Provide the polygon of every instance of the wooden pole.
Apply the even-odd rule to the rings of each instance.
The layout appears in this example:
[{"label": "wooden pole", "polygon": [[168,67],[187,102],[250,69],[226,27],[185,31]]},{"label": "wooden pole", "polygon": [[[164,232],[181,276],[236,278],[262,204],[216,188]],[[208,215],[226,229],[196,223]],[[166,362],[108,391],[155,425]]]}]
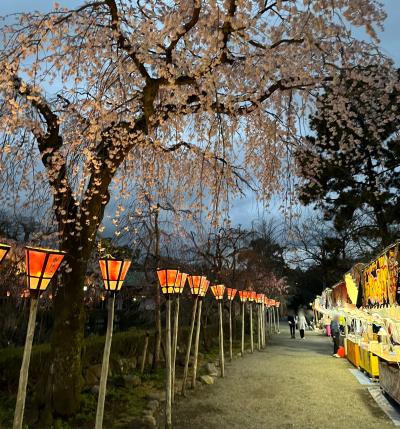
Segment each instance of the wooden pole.
[{"label": "wooden pole", "polygon": [[257,304],[258,323],[258,343],[257,348],[259,352],[261,349],[261,314],[260,309],[261,311],[261,305],[259,304]]},{"label": "wooden pole", "polygon": [[108,315],[106,336],[104,349],[103,356],[101,374],[97,407],[95,426],[95,429],[102,429],[103,425],[104,408],[108,375],[109,363],[113,330],[114,311],[115,299],[115,293],[112,293],[108,300]]},{"label": "wooden pole", "polygon": [[231,362],[233,358],[232,335],[232,300],[229,300],[229,352],[230,360]]},{"label": "wooden pole", "polygon": [[277,317],[278,329],[278,334],[280,334],[280,314],[279,307],[276,308],[277,313]]},{"label": "wooden pole", "polygon": [[220,352],[220,368],[221,376],[223,379],[224,375],[224,346],[223,325],[223,306],[222,308],[223,303],[221,299],[218,303],[219,311],[219,328],[220,334],[219,333]]},{"label": "wooden pole", "polygon": [[165,429],[172,429],[172,396],[171,398],[172,390],[172,370],[171,347],[171,299],[167,296],[166,307],[166,391],[165,414]]},{"label": "wooden pole", "polygon": [[146,332],[144,347],[142,357],[141,366],[140,370],[141,374],[143,374],[146,362],[147,357],[147,353],[149,338],[149,332]]},{"label": "wooden pole", "polygon": [[194,389],[196,384],[197,370],[199,343],[200,334],[201,318],[202,301],[201,297],[199,297],[198,306],[197,319],[196,334],[195,338],[194,359],[193,365],[192,382],[192,389]]},{"label": "wooden pole", "polygon": [[194,329],[196,317],[196,313],[198,304],[198,296],[196,296],[193,305],[191,323],[186,352],[185,361],[184,371],[182,383],[182,394],[184,397],[186,392],[185,392],[187,381],[190,356],[192,341]]},{"label": "wooden pole", "polygon": [[268,310],[269,316],[269,323],[270,321],[269,325],[270,335],[272,335],[272,325],[273,321],[272,321],[271,306]]},{"label": "wooden pole", "polygon": [[347,318],[343,319],[345,320],[345,337],[344,342],[345,356],[347,356],[347,345],[348,329]]},{"label": "wooden pole", "polygon": [[242,327],[241,344],[241,356],[244,357],[244,346],[245,328],[245,303],[243,302],[241,303],[242,309],[242,324],[241,329]]},{"label": "wooden pole", "polygon": [[265,346],[266,341],[265,340],[265,316],[264,307],[264,303],[261,303],[261,333],[262,335],[261,340],[262,348],[266,347]]},{"label": "wooden pole", "polygon": [[251,353],[255,352],[254,351],[254,346],[253,329],[253,317],[252,306],[252,302],[250,302],[249,305],[250,326],[250,343]]},{"label": "wooden pole", "polygon": [[172,351],[172,403],[174,403],[175,393],[175,384],[176,358],[177,351],[178,333],[179,319],[180,303],[180,299],[179,295],[176,295],[175,307],[174,322],[173,328]]},{"label": "wooden pole", "polygon": [[30,308],[28,325],[23,357],[20,373],[17,397],[13,425],[13,429],[22,429],[27,387],[31,352],[35,328],[38,304],[38,297],[34,297],[32,296],[30,300]]}]

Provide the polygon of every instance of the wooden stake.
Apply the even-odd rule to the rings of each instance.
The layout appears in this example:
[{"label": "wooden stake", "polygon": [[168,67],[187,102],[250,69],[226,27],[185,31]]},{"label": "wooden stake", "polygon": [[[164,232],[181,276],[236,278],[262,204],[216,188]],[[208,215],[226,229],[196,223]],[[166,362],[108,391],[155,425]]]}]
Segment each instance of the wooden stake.
[{"label": "wooden stake", "polygon": [[345,319],[345,337],[344,342],[345,356],[347,356],[347,345],[348,329],[347,320],[345,317],[344,321]]},{"label": "wooden stake", "polygon": [[259,304],[257,304],[258,323],[258,343],[257,348],[259,352],[261,349],[261,314],[260,309],[261,311],[261,305]]},{"label": "wooden stake", "polygon": [[183,378],[182,383],[182,394],[184,397],[186,392],[185,392],[187,381],[188,372],[190,357],[191,348],[194,329],[196,317],[196,313],[198,304],[198,296],[196,296],[194,302],[192,312],[191,324],[187,347],[186,351],[185,362]]},{"label": "wooden stake", "polygon": [[265,346],[265,331],[264,326],[265,328],[264,310],[264,305],[265,304],[261,303],[261,313],[260,311],[261,317],[261,348],[264,348]]},{"label": "wooden stake", "polygon": [[250,343],[251,353],[255,352],[254,351],[254,346],[253,329],[253,320],[252,307],[252,303],[251,301],[249,307],[250,325]]},{"label": "wooden stake", "polygon": [[278,331],[278,335],[280,332],[280,320],[279,307],[276,308],[277,315]]},{"label": "wooden stake", "polygon": [[165,414],[165,429],[172,429],[172,399],[171,395],[172,379],[172,371],[171,348],[171,299],[167,296],[166,307],[166,391]]},{"label": "wooden stake", "polygon": [[146,334],[144,346],[142,357],[141,365],[141,369],[140,370],[141,374],[143,374],[146,362],[147,357],[147,353],[149,338],[149,334],[147,331]]},{"label": "wooden stake", "polygon": [[244,345],[245,327],[245,307],[245,303],[243,302],[241,303],[242,307],[242,324],[241,329],[242,327],[241,345],[241,354],[243,358],[244,356]]},{"label": "wooden stake", "polygon": [[194,389],[196,384],[197,370],[198,353],[199,347],[200,330],[201,322],[201,317],[202,301],[201,297],[199,297],[198,306],[197,319],[196,334],[195,338],[194,359],[193,365],[192,380],[192,386],[191,384],[192,389]]},{"label": "wooden stake", "polygon": [[97,407],[95,426],[95,429],[102,429],[103,425],[104,408],[106,392],[107,380],[108,376],[109,362],[111,346],[113,330],[115,296],[114,292],[110,298],[109,296],[108,303],[108,315],[106,336],[104,349],[103,356],[101,374]]},{"label": "wooden stake", "polygon": [[221,299],[218,303],[219,313],[219,327],[220,335],[219,333],[220,357],[220,366],[221,376],[223,379],[224,375],[224,347],[223,326],[223,312],[222,301]]},{"label": "wooden stake", "polygon": [[23,420],[25,404],[28,379],[30,358],[36,322],[38,303],[38,297],[34,297],[32,296],[30,300],[30,311],[25,344],[22,363],[20,371],[19,383],[14,418],[13,425],[13,429],[21,429],[23,424]]},{"label": "wooden stake", "polygon": [[172,403],[174,403],[175,391],[175,379],[176,361],[178,334],[179,317],[180,303],[179,295],[176,295],[175,308],[172,343]]},{"label": "wooden stake", "polygon": [[232,335],[232,300],[229,300],[229,352],[230,360],[231,362],[233,358]]}]

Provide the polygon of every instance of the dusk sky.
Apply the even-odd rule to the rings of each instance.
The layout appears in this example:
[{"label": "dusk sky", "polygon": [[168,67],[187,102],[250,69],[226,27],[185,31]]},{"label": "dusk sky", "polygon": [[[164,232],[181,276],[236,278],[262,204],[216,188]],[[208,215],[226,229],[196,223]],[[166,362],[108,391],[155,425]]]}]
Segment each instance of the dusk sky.
[{"label": "dusk sky", "polygon": [[[379,33],[381,41],[382,51],[388,56],[395,60],[396,65],[400,67],[400,0],[383,0],[388,16],[385,25],[384,31]],[[231,219],[234,224],[239,224],[247,226],[259,216],[278,215],[278,208],[282,203],[281,198],[275,198],[266,209],[263,205],[257,203],[255,195],[249,193],[249,196],[232,201]],[[3,16],[13,13],[32,10],[37,10],[44,11],[50,9],[53,2],[45,0],[15,0],[11,1],[4,1],[0,2],[0,15]],[[79,1],[66,1],[60,0],[59,3],[63,6],[73,7],[82,3]],[[359,37],[367,37],[358,29],[354,29],[355,34]]]}]

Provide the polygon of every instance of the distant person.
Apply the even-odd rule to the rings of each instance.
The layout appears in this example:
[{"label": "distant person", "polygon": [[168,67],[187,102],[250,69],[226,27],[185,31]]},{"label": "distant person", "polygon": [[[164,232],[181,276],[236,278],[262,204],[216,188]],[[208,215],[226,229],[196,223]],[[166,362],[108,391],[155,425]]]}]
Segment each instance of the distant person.
[{"label": "distant person", "polygon": [[296,320],[295,315],[291,310],[288,315],[288,323],[289,325],[291,338],[293,339],[295,338]]},{"label": "distant person", "polygon": [[304,339],[305,334],[305,330],[307,326],[307,323],[305,315],[303,311],[301,309],[298,314],[298,327],[300,334],[300,338],[303,339]]},{"label": "distant person", "polygon": [[332,336],[333,344],[333,356],[336,357],[340,357],[337,353],[337,352],[339,348],[340,332],[340,328],[339,317],[338,315],[335,315],[332,320],[330,324],[331,336]]}]

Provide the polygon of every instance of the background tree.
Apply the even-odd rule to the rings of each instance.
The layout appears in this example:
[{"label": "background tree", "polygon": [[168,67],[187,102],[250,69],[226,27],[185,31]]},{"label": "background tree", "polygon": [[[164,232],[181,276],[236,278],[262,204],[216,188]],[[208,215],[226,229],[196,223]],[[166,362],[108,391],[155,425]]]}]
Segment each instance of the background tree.
[{"label": "background tree", "polygon": [[347,238],[357,241],[363,237],[367,249],[383,248],[400,236],[400,71],[381,64],[375,64],[366,68],[355,78],[353,71],[343,71],[335,82],[326,86],[325,91],[318,99],[318,110],[310,119],[310,126],[315,135],[307,137],[305,144],[297,153],[299,172],[304,180],[299,187],[300,200],[306,204],[314,204],[323,211],[326,220],[332,220],[336,229],[342,233],[347,230],[350,234]]},{"label": "background tree", "polygon": [[[338,64],[368,61],[369,46],[350,37],[349,25],[363,26],[374,37],[374,24],[380,24],[385,19],[380,2],[373,0],[298,3],[294,0],[266,3],[230,0],[223,3],[205,0],[175,2],[150,0],[144,4],[121,0],[87,1],[72,11],[57,7],[51,12],[14,15],[11,22],[3,26],[3,48],[0,56],[1,134],[0,157],[2,204],[12,203],[21,210],[47,210],[56,227],[57,235],[54,239],[66,253],[66,264],[54,298],[55,321],[52,338],[52,352],[47,420],[41,427],[48,425],[52,414],[67,416],[79,409],[81,383],[81,359],[85,316],[83,287],[87,266],[110,196],[118,194],[121,204],[131,196],[130,184],[141,183],[145,187],[173,172],[181,181],[179,202],[190,200],[196,210],[206,206],[218,215],[230,191],[248,185],[258,189],[260,198],[268,198],[279,186],[280,176],[286,166],[281,157],[295,130],[297,114],[301,114],[313,88],[330,79]],[[53,196],[52,205],[46,204],[47,191]]]}]

